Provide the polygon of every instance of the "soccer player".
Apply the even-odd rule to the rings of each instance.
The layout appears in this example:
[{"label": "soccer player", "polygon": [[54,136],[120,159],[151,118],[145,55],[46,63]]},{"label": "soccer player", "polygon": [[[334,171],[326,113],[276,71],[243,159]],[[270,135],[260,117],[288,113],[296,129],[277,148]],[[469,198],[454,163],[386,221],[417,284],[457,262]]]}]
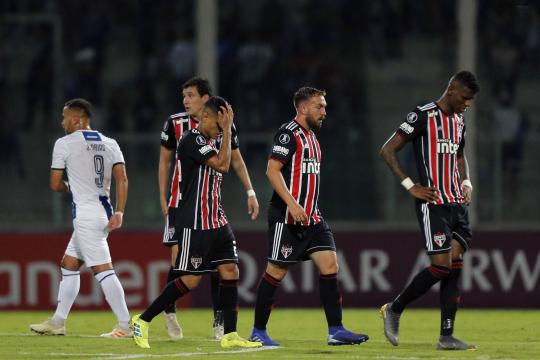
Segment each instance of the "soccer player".
[{"label": "soccer player", "polygon": [[[183,102],[186,112],[179,113],[171,115],[165,123],[161,135],[160,159],[158,173],[161,209],[166,221],[163,238],[163,244],[171,248],[171,267],[168,274],[167,284],[177,277],[174,270],[175,263],[178,252],[178,241],[174,231],[174,222],[176,209],[182,197],[180,182],[180,163],[175,154],[177,145],[185,131],[196,128],[202,113],[203,105],[212,95],[212,90],[208,80],[198,77],[194,77],[183,84],[182,89]],[[248,211],[253,221],[257,218],[259,211],[259,206],[256,195],[251,183],[249,174],[240,151],[236,128],[233,123],[231,142],[231,164],[246,190]],[[213,335],[216,340],[220,340],[223,335],[223,319],[219,303],[219,275],[215,271],[211,273],[211,293],[214,312]],[[173,302],[165,311],[166,324],[169,336],[174,339],[180,339],[184,336],[176,317],[176,306]],[[167,199],[169,174],[173,158],[175,159],[168,200]]]},{"label": "soccer player", "polygon": [[266,328],[274,301],[274,294],[282,279],[286,276],[289,266],[302,261],[311,259],[320,273],[319,282],[320,296],[324,309],[328,325],[327,345],[359,344],[368,340],[367,335],[353,333],[343,327],[341,297],[337,282],[338,266],[334,238],[331,229],[322,217],[318,207],[318,201],[320,178],[321,150],[314,131],[320,129],[326,116],[326,107],[325,92],[311,87],[302,87],[295,93],[293,102],[296,109],[296,116],[293,120],[283,124],[275,135],[266,173],[274,191],[268,212],[269,230],[268,260],[266,270],[258,286],[254,324],[250,340],[261,342],[265,346],[274,346],[278,345],[267,333]]},{"label": "soccer player", "polygon": [[[416,211],[426,251],[430,258],[431,265],[418,273],[411,282],[397,297],[393,302],[382,306],[381,313],[384,320],[384,332],[389,342],[396,347],[399,343],[399,325],[400,317],[406,306],[424,294],[436,283],[440,281],[440,295],[441,317],[440,336],[437,349],[444,350],[463,350],[474,349],[473,345],[467,344],[453,336],[455,318],[460,299],[458,284],[463,265],[463,254],[469,247],[472,235],[469,222],[468,209],[473,188],[469,176],[468,164],[464,149],[465,145],[466,126],[463,114],[471,104],[479,88],[477,80],[471,72],[461,71],[452,76],[444,93],[438,100],[415,108],[383,146],[379,153],[403,186],[416,201]],[[420,179],[415,184],[406,173],[396,155],[409,141],[412,142]]]},{"label": "soccer player", "polygon": [[[70,191],[73,197],[72,210],[74,230],[61,263],[62,280],[59,285],[57,309],[53,317],[43,323],[30,325],[31,330],[40,334],[51,335],[64,335],[66,319],[80,289],[80,267],[84,264],[91,269],[100,285],[107,301],[119,321],[112,331],[100,336],[111,338],[123,338],[132,336],[129,325],[129,315],[122,286],[113,268],[107,241],[108,232],[121,228],[128,190],[128,182],[123,155],[116,141],[103,135],[99,132],[91,129],[90,122],[92,116],[90,103],[83,99],[73,99],[64,104],[62,125],[67,135],[57,140],[54,146],[50,177],[50,186],[53,191],[64,192]],[[116,204],[114,212],[109,199],[111,177],[114,177],[116,190]],[[64,171],[67,175],[68,181],[63,180]]]},{"label": "soccer player", "polygon": [[240,337],[236,331],[238,304],[238,285],[239,273],[235,238],[229,225],[221,204],[221,186],[223,174],[228,172],[231,161],[231,145],[233,112],[231,107],[221,97],[210,97],[203,106],[201,118],[198,127],[186,131],[178,144],[177,153],[181,181],[179,185],[182,196],[177,205],[174,226],[179,239],[179,252],[175,262],[176,278],[169,282],[161,294],[141,315],[135,315],[132,319],[133,330],[135,343],[142,348],[149,348],[148,337],[148,327],[153,318],[181,297],[187,294],[198,285],[203,274],[217,268],[221,279],[219,295],[224,323],[224,334],[221,340],[221,346],[225,348],[240,347],[246,348],[259,347],[260,343],[246,340]]}]

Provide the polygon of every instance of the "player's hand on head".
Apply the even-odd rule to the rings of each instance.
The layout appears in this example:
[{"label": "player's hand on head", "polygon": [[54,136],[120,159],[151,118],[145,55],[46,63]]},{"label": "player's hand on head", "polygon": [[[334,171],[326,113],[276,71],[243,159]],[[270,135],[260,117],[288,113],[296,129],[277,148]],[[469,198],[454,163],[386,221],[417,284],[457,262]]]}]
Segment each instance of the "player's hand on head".
[{"label": "player's hand on head", "polygon": [[107,227],[108,231],[113,231],[113,230],[121,228],[123,221],[123,214],[116,212],[118,213],[113,214],[109,220]]},{"label": "player's hand on head", "polygon": [[413,187],[408,190],[411,195],[416,198],[429,202],[435,202],[441,200],[440,194],[438,189],[434,187],[426,187],[419,184],[415,184]]},{"label": "player's hand on head", "polygon": [[250,215],[251,219],[251,220],[255,220],[257,217],[259,213],[259,205],[256,196],[249,196],[247,201],[248,209],[248,214]]},{"label": "player's hand on head", "polygon": [[230,105],[227,107],[221,106],[218,115],[218,122],[219,126],[223,129],[230,129],[232,124],[232,115],[233,114],[229,113],[229,109]]}]

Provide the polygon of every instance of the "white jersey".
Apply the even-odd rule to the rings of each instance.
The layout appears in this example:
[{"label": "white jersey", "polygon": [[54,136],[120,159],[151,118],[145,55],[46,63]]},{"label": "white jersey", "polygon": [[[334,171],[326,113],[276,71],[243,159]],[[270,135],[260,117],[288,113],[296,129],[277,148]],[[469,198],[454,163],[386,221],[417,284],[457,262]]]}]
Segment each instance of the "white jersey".
[{"label": "white jersey", "polygon": [[57,140],[54,146],[51,169],[66,170],[73,201],[74,219],[78,209],[86,209],[90,210],[101,209],[101,213],[109,217],[113,214],[109,199],[112,169],[117,164],[124,164],[124,158],[119,146],[115,140],[107,137],[97,131],[89,130],[78,130]]}]

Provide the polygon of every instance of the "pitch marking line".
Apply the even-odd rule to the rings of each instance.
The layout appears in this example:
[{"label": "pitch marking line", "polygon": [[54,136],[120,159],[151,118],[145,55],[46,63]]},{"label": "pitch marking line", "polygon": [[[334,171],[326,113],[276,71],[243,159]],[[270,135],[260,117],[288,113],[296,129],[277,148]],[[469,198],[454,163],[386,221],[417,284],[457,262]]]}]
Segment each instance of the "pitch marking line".
[{"label": "pitch marking line", "polygon": [[[184,357],[207,355],[207,356],[246,353],[258,352],[277,349],[279,346],[269,346],[265,347],[250,349],[242,349],[226,351],[202,352],[185,352],[165,354],[126,354],[104,353],[50,353],[45,354],[52,357],[57,357],[59,356],[72,358],[75,357],[89,357],[93,359],[122,360],[127,359],[150,358]],[[20,352],[21,355],[35,355],[34,353],[26,352]]]}]

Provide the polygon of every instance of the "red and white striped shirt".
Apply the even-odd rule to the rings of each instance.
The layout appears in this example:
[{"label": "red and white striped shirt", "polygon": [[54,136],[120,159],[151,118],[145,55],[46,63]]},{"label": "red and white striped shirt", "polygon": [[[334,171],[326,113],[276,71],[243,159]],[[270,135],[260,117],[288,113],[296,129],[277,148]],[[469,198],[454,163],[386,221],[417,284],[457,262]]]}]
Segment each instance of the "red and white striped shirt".
[{"label": "red and white striped shirt", "polygon": [[[299,123],[294,120],[281,126],[275,135],[270,158],[281,162],[285,165],[280,169],[289,191],[293,197],[304,209],[309,218],[306,222],[302,223],[303,226],[315,225],[321,221],[322,217],[318,207],[318,203],[320,180],[321,148],[314,132],[303,128]],[[288,224],[296,224],[282,198],[274,191],[271,201],[271,208],[269,215],[271,222],[282,222]]]},{"label": "red and white striped shirt", "polygon": [[435,204],[462,203],[464,200],[461,187],[461,181],[457,161],[457,154],[465,145],[465,137],[466,133],[464,120],[461,114],[446,115],[436,103],[432,102],[417,108],[408,114],[406,119],[400,126],[397,131],[413,143],[415,157],[420,178],[420,182],[423,186],[436,187],[442,196]]}]

